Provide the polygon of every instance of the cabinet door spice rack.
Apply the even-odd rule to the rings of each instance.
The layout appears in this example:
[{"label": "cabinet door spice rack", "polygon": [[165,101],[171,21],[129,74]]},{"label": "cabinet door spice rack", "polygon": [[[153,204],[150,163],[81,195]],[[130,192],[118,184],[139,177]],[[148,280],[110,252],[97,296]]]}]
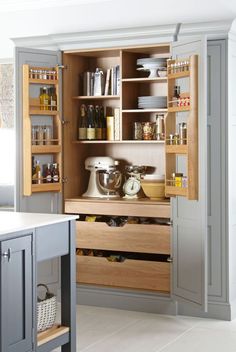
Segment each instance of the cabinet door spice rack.
[{"label": "cabinet door spice rack", "polygon": [[[25,196],[29,196],[33,193],[38,192],[61,192],[62,187],[60,180],[62,173],[62,131],[59,110],[58,112],[59,102],[58,67],[53,68],[45,67],[32,67],[25,64],[23,67],[23,170],[24,176],[23,189],[23,193]],[[45,164],[50,163],[57,163],[59,170],[59,182],[46,182],[45,176],[33,181],[32,174],[32,156],[37,155],[40,160]],[[50,101],[46,106],[40,103],[40,89],[45,86],[48,88],[54,87],[57,99],[56,105],[51,105]],[[36,124],[37,122],[41,128],[48,123],[53,135],[47,140],[44,138],[32,140],[32,129]]]},{"label": "cabinet door spice rack", "polygon": [[[168,113],[166,119],[166,140],[165,145],[166,167],[166,187],[165,185],[166,196],[182,196],[186,197],[190,200],[198,200],[198,55],[193,55],[187,60],[180,61],[176,60],[168,60]],[[176,84],[187,86],[186,78],[189,80],[188,84],[189,92],[182,95],[188,95],[190,100],[189,105],[181,106],[177,103],[173,105],[173,95]],[[176,130],[176,125],[178,121],[184,121],[179,119],[178,113],[187,114],[186,120],[187,128],[187,140],[181,142],[180,139],[172,142],[170,139],[170,135],[174,135]],[[186,158],[187,168],[187,185],[183,185],[181,181],[177,183],[172,175],[178,172],[177,158],[182,155]],[[183,62],[187,62],[187,65],[181,66]],[[182,81],[183,78],[185,82]]]}]

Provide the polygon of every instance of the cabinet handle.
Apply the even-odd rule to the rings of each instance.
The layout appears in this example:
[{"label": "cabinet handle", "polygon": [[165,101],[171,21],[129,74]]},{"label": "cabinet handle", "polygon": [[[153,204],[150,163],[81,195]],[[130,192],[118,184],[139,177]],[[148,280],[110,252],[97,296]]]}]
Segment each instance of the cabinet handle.
[{"label": "cabinet handle", "polygon": [[11,248],[8,248],[7,252],[4,252],[1,254],[3,258],[8,258],[8,263],[10,261],[11,257]]}]

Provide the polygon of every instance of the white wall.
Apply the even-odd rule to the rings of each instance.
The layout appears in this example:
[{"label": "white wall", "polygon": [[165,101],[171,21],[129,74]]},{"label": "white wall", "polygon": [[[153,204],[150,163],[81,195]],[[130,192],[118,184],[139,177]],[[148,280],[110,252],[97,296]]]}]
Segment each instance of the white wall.
[{"label": "white wall", "polygon": [[[74,6],[60,6],[56,8],[45,7],[40,10],[25,10],[14,12],[2,12],[0,0],[0,58],[8,58],[13,56],[13,44],[9,38],[16,37],[43,35],[59,33],[83,31],[101,29],[106,29],[144,26],[164,24],[211,21],[216,20],[231,19],[236,17],[236,0],[207,0],[178,0],[159,1],[157,0],[146,0],[142,1],[138,0],[86,0],[89,2]],[[42,4],[38,0],[37,4]]]}]

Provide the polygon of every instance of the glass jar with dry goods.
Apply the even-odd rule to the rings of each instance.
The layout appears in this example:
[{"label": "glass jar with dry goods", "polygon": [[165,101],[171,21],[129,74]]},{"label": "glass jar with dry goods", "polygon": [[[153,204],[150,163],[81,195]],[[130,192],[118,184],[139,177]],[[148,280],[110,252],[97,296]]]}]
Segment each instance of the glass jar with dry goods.
[{"label": "glass jar with dry goods", "polygon": [[142,140],[143,138],[143,132],[142,123],[140,122],[134,122],[134,128],[133,139],[136,140]]},{"label": "glass jar with dry goods", "polygon": [[151,122],[143,122],[142,125],[143,136],[143,140],[152,140],[154,139],[155,127],[155,123]]},{"label": "glass jar with dry goods", "polygon": [[164,140],[165,133],[165,129],[164,116],[163,114],[157,114],[156,117],[156,139],[159,140]]}]

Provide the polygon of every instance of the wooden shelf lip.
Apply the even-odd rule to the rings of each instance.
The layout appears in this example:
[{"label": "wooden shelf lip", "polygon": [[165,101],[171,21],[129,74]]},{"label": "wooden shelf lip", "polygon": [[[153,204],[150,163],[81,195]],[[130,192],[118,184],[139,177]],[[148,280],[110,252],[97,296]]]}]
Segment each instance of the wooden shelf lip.
[{"label": "wooden shelf lip", "polygon": [[101,96],[76,96],[72,97],[72,99],[83,100],[94,100],[99,99],[103,100],[108,99],[120,99],[120,96],[118,95],[105,95]]},{"label": "wooden shelf lip", "polygon": [[166,142],[163,140],[91,140],[93,141],[87,140],[75,140],[71,143],[78,144],[163,144]]},{"label": "wooden shelf lip", "polygon": [[166,195],[171,196],[171,195],[178,196],[184,196],[186,197],[188,193],[188,189],[186,188],[171,186],[166,185],[165,187],[165,191]]},{"label": "wooden shelf lip", "polygon": [[168,112],[177,112],[186,111],[190,111],[191,109],[191,107],[189,106],[181,106],[179,107],[168,107]]},{"label": "wooden shelf lip", "polygon": [[154,82],[152,83],[159,82],[167,82],[167,77],[162,77],[150,78],[146,77],[144,78],[126,78],[122,79],[122,82],[127,83],[125,82],[129,83],[128,82],[134,83],[138,82],[137,83],[141,82],[139,83],[149,83]]},{"label": "wooden shelf lip", "polygon": [[125,113],[139,113],[154,112],[160,112],[167,113],[168,111],[168,109],[166,108],[154,108],[152,109],[123,109],[122,112]]},{"label": "wooden shelf lip", "polygon": [[61,145],[32,145],[31,150],[33,155],[34,154],[45,154],[56,153],[60,153],[62,148],[61,149]]},{"label": "wooden shelf lip", "polygon": [[190,75],[190,71],[185,71],[176,73],[168,74],[168,79],[176,79],[180,78],[189,77]]},{"label": "wooden shelf lip", "polygon": [[167,145],[165,146],[166,150],[166,153],[169,154],[187,154],[188,152],[188,147],[185,143],[185,145]]},{"label": "wooden shelf lip", "polygon": [[43,192],[61,192],[62,186],[60,182],[56,183],[48,183],[36,184],[32,184],[32,193]]},{"label": "wooden shelf lip", "polygon": [[56,325],[51,328],[37,334],[37,345],[38,347],[53,340],[54,339],[67,333],[69,333],[69,327],[57,325]]},{"label": "wooden shelf lip", "polygon": [[32,115],[47,115],[45,116],[58,115],[59,113],[59,111],[43,110],[38,109],[34,109],[30,108],[29,110],[29,114]]},{"label": "wooden shelf lip", "polygon": [[36,84],[51,85],[56,85],[58,84],[58,80],[45,79],[41,79],[29,78],[29,83],[32,84]]}]

